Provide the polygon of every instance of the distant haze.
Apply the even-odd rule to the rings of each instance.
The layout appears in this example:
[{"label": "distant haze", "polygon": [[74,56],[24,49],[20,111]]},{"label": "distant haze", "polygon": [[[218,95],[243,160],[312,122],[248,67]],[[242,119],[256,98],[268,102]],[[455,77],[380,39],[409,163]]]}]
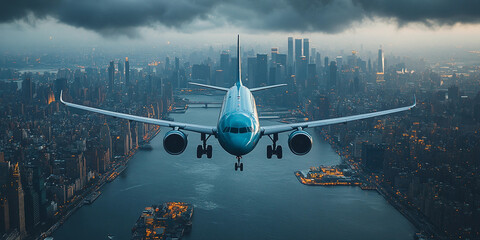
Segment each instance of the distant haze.
[{"label": "distant haze", "polygon": [[2,4],[0,11],[0,48],[1,52],[58,49],[78,49],[96,47],[108,48],[112,50],[128,50],[156,48],[168,48],[189,49],[213,46],[217,48],[227,48],[234,43],[236,33],[241,33],[244,49],[251,48],[261,51],[266,51],[273,46],[280,47],[280,51],[285,52],[287,36],[311,38],[311,47],[336,51],[340,49],[347,51],[364,49],[372,51],[383,44],[387,52],[465,52],[479,50],[478,41],[480,34],[480,1],[462,0],[426,0],[422,1],[406,0],[399,1],[381,0],[269,0],[262,1],[241,0],[178,0],[174,1],[156,0],[106,0],[102,1],[86,0],[79,1],[69,0],[19,0]]}]

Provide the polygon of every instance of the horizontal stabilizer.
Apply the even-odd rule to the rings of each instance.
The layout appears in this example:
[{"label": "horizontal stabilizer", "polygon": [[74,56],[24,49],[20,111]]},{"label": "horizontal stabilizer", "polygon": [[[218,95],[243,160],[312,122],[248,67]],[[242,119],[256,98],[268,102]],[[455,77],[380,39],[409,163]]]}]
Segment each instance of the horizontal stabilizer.
[{"label": "horizontal stabilizer", "polygon": [[267,86],[255,88],[250,89],[251,92],[259,91],[264,90],[270,89],[283,86],[285,86],[288,84],[279,84],[275,85]]},{"label": "horizontal stabilizer", "polygon": [[193,82],[189,82],[189,84],[198,86],[212,89],[223,91],[228,91],[228,89],[226,88],[215,86],[203,84]]}]

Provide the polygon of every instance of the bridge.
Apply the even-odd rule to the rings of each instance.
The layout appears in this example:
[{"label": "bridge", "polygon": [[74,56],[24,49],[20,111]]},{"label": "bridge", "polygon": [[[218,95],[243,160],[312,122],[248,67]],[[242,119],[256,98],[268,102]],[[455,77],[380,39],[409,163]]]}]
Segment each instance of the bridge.
[{"label": "bridge", "polygon": [[210,102],[194,101],[189,101],[188,103],[189,107],[192,107],[192,105],[200,105],[204,107],[205,108],[209,108],[207,107],[214,108],[220,108],[222,106],[222,102]]}]

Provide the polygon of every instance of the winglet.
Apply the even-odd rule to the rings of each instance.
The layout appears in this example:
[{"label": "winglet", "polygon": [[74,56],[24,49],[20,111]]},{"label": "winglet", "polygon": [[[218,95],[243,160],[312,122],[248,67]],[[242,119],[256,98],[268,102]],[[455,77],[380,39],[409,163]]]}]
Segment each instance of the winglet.
[{"label": "winglet", "polygon": [[417,101],[416,100],[416,96],[414,93],[414,105],[413,103],[412,108],[416,106]]},{"label": "winglet", "polygon": [[65,104],[65,102],[63,100],[63,90],[61,90],[60,97],[60,102]]},{"label": "winglet", "polygon": [[240,40],[239,35],[238,33],[237,40],[237,80],[236,85],[238,86],[242,86],[241,73],[241,63],[240,46]]}]

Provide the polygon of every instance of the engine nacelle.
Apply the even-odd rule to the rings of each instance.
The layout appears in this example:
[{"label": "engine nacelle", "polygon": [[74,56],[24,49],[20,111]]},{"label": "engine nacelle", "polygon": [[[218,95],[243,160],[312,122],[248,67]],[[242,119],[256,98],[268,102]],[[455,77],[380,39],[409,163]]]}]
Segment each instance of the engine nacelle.
[{"label": "engine nacelle", "polygon": [[173,155],[178,155],[184,152],[188,144],[187,135],[181,131],[177,130],[172,130],[168,132],[167,132],[163,140],[163,145],[166,152]]},{"label": "engine nacelle", "polygon": [[308,153],[311,150],[313,142],[312,137],[306,131],[300,130],[298,130],[293,132],[289,135],[288,142],[289,147],[292,152],[297,155],[304,155]]}]

